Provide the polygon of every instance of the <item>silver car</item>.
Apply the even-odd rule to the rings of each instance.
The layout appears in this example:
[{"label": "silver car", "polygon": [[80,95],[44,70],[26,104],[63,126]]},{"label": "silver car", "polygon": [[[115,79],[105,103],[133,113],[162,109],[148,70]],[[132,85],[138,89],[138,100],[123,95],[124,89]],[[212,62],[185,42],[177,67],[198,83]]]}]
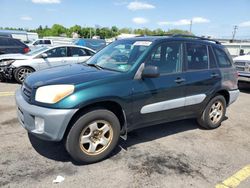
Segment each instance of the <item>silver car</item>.
[{"label": "silver car", "polygon": [[18,83],[22,83],[27,75],[35,71],[68,64],[84,62],[85,61],[95,54],[95,51],[91,49],[85,47],[73,45],[62,45],[58,46],[48,46],[35,49],[26,54],[16,54],[0,55],[0,73],[4,78],[9,79],[14,78]]}]

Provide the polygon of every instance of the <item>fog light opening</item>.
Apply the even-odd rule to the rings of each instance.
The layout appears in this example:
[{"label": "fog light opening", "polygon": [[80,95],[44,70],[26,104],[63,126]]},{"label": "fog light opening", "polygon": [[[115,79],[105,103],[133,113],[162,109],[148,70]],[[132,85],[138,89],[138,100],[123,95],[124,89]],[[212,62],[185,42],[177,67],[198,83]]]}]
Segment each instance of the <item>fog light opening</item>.
[{"label": "fog light opening", "polygon": [[39,117],[35,117],[35,128],[36,132],[41,134],[44,133],[44,119],[43,119]]}]

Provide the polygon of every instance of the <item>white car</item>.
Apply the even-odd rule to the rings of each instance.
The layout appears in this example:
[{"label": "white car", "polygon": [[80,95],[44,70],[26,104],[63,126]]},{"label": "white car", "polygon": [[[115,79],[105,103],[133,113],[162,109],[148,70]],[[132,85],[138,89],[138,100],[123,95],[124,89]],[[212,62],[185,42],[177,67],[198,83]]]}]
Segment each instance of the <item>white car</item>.
[{"label": "white car", "polygon": [[33,50],[26,54],[14,54],[0,55],[0,74],[6,79],[11,79],[14,77],[18,83],[22,83],[27,75],[35,71],[36,71],[53,67],[76,63],[84,62],[85,61],[95,54],[95,51],[91,49],[85,47],[73,45],[61,45],[59,46],[51,46],[41,47]]},{"label": "white car", "polygon": [[236,68],[238,72],[239,77],[239,81],[250,82],[250,55],[242,55],[244,56],[239,56],[234,58],[233,61],[234,61],[234,65]]},{"label": "white car", "polygon": [[47,45],[51,46],[49,45],[53,46],[54,44],[52,40],[48,39],[38,39],[36,40],[31,43],[27,44],[30,48],[36,48],[34,47],[38,48],[36,47],[49,46]]}]

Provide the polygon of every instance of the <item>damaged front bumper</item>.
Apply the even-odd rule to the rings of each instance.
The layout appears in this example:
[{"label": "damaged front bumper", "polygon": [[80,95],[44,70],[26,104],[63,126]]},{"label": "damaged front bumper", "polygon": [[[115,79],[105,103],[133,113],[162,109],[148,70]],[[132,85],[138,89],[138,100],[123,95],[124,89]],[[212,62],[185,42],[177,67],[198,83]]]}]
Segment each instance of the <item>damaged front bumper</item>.
[{"label": "damaged front bumper", "polygon": [[15,67],[11,65],[7,65],[3,66],[0,65],[0,77],[4,79],[9,79],[9,80],[13,78],[13,73],[15,69]]}]

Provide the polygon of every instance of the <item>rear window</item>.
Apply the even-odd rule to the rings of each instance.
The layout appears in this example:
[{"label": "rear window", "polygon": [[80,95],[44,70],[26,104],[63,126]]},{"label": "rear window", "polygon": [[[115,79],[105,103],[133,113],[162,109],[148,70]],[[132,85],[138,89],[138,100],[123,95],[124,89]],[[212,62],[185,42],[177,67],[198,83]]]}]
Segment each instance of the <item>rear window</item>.
[{"label": "rear window", "polygon": [[231,67],[232,65],[230,60],[228,56],[223,50],[216,48],[214,48],[214,49],[216,56],[218,64],[218,66],[222,68]]}]

